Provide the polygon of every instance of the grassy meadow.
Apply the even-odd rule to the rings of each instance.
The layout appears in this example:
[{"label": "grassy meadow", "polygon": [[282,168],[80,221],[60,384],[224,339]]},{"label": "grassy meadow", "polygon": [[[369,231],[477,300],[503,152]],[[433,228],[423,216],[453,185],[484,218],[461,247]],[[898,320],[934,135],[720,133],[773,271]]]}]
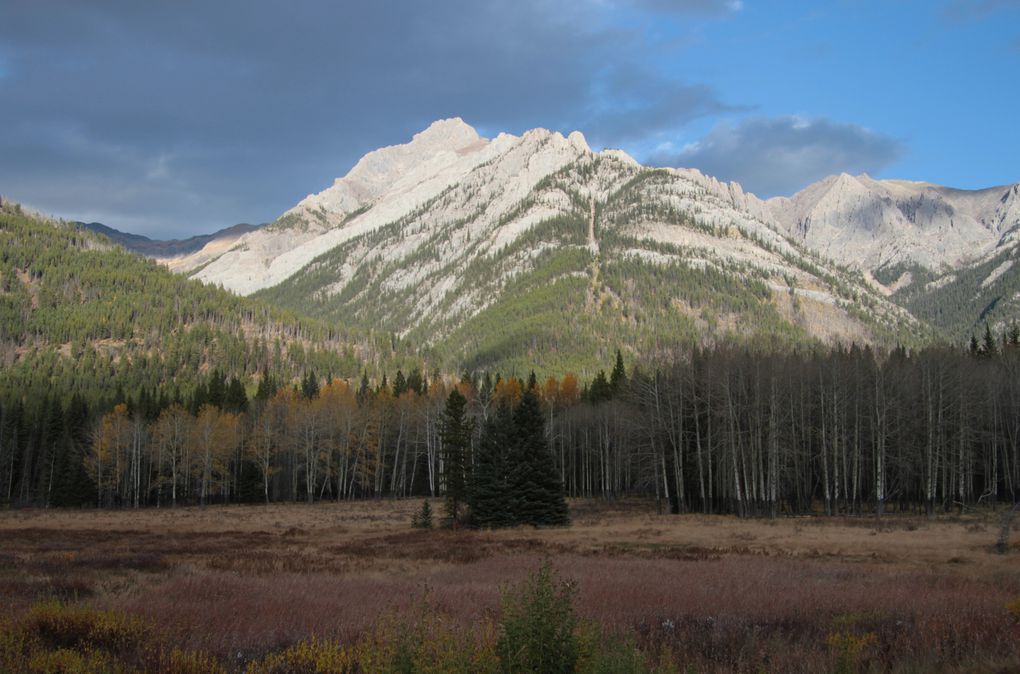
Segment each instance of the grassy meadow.
[{"label": "grassy meadow", "polygon": [[[771,672],[883,671],[1020,672],[1020,534],[1007,554],[995,554],[1001,510],[937,517],[739,519],[731,516],[656,515],[652,501],[572,501],[570,528],[485,531],[410,528],[420,499],[313,505],[231,506],[129,511],[10,510],[0,513],[0,662],[34,671],[294,672],[317,671],[501,671],[495,646],[503,629],[501,593],[520,586],[547,562],[576,615],[579,671]],[[408,641],[411,653],[402,665],[394,643]]]}]

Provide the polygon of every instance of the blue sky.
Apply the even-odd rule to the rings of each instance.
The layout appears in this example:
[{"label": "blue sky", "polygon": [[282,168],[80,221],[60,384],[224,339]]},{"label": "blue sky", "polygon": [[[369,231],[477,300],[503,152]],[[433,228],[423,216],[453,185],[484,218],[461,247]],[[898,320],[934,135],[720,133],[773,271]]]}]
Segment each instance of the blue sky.
[{"label": "blue sky", "polygon": [[1020,137],[1016,123],[1020,95],[1020,0],[769,2],[754,0],[469,0],[342,2],[329,1],[181,0],[40,0],[0,5],[0,193],[61,217],[98,221],[128,231],[164,238],[196,234],[240,222],[268,222],[308,193],[325,188],[368,150],[403,141],[438,117],[460,116],[487,135],[541,126],[567,132],[579,128],[595,147],[622,147],[642,161],[659,165],[694,166],[763,196],[791,193],[831,173],[845,171],[975,188],[1020,181]]}]

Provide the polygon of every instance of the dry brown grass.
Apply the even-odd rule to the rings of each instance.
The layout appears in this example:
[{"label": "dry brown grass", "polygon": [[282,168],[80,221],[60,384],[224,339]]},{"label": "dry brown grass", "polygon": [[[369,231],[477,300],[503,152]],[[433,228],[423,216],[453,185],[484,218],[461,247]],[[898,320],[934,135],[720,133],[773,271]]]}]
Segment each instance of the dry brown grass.
[{"label": "dry brown grass", "polygon": [[1020,559],[992,553],[997,531],[991,513],[941,518],[739,520],[723,516],[658,516],[646,501],[572,503],[574,526],[565,529],[484,531],[422,531],[408,526],[420,500],[332,504],[215,507],[129,512],[8,511],[0,513],[0,605],[5,613],[19,613],[41,598],[79,599],[146,618],[168,632],[179,646],[207,650],[230,662],[240,662],[314,634],[348,641],[365,632],[383,611],[407,609],[426,589],[437,608],[466,624],[497,610],[500,586],[518,580],[548,557],[562,575],[578,582],[578,613],[612,630],[633,634],[650,652],[667,648],[681,661],[709,671],[818,671],[831,665],[834,647],[846,634],[862,640],[861,661],[883,670],[915,661],[993,667],[1020,665],[1020,620],[1005,607],[1020,595]]}]

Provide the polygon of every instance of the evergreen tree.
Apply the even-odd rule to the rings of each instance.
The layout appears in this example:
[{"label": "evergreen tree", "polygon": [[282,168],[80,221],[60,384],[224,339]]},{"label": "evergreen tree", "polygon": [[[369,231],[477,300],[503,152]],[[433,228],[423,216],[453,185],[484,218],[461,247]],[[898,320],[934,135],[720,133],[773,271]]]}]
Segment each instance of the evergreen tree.
[{"label": "evergreen tree", "polygon": [[313,371],[309,371],[302,382],[301,393],[303,397],[310,400],[318,397],[319,391],[319,383],[318,379]]},{"label": "evergreen tree", "polygon": [[610,376],[609,385],[613,396],[619,395],[626,384],[626,373],[621,351],[618,349],[616,353],[616,360]]},{"label": "evergreen tree", "polygon": [[407,379],[407,388],[419,395],[422,395],[425,391],[426,387],[421,370],[419,368],[415,368],[410,374]]},{"label": "evergreen tree", "polygon": [[433,519],[431,507],[429,502],[426,498],[423,502],[421,507],[418,512],[413,515],[411,525],[415,528],[431,529],[433,525]]},{"label": "evergreen tree", "polygon": [[243,385],[237,377],[232,377],[227,387],[224,399],[223,407],[225,411],[232,413],[243,413],[248,411],[248,401],[245,389]]},{"label": "evergreen tree", "polygon": [[611,385],[607,379],[604,371],[600,370],[592,382],[588,390],[587,398],[592,404],[596,404],[610,400],[613,394],[613,390]]},{"label": "evergreen tree", "polygon": [[273,377],[268,373],[261,377],[256,393],[255,399],[260,402],[266,402],[272,398],[276,393],[278,389],[278,386]]},{"label": "evergreen tree", "polygon": [[569,515],[562,488],[548,444],[545,432],[545,421],[536,389],[527,389],[513,415],[513,433],[510,486],[514,504],[514,517],[519,523],[537,525],[569,525]]},{"label": "evergreen tree", "polygon": [[393,393],[394,397],[398,397],[408,390],[408,385],[404,375],[400,369],[398,369],[394,380],[393,389]]},{"label": "evergreen tree", "polygon": [[445,486],[445,503],[447,513],[455,527],[459,522],[459,507],[466,500],[467,484],[466,469],[470,465],[469,456],[472,427],[466,413],[467,400],[455,387],[449,395],[443,415],[440,429],[443,445],[443,466]]},{"label": "evergreen tree", "polygon": [[217,369],[213,371],[208,382],[207,397],[207,403],[221,409],[224,407],[227,390],[226,379],[224,374]]},{"label": "evergreen tree", "polygon": [[995,340],[988,323],[986,321],[985,328],[986,328],[982,346],[982,352],[985,357],[994,357],[997,353],[997,348]]},{"label": "evergreen tree", "polygon": [[469,493],[469,503],[472,521],[478,526],[495,528],[516,525],[514,513],[515,505],[510,491],[508,453],[513,437],[513,419],[509,403],[503,402],[487,419],[483,428],[473,467]]},{"label": "evergreen tree", "polygon": [[[190,403],[188,407],[189,413],[193,416],[197,415],[199,410],[205,405],[208,404],[208,399],[207,388],[205,384],[200,382],[196,387],[192,395]],[[123,401],[123,398],[118,398],[117,402]]]},{"label": "evergreen tree", "polygon": [[97,496],[94,484],[84,467],[84,458],[91,441],[89,434],[90,417],[87,406],[82,397],[74,395],[65,412],[64,421],[64,436],[61,447],[61,455],[57,465],[51,504],[58,507],[79,507],[96,501]]}]

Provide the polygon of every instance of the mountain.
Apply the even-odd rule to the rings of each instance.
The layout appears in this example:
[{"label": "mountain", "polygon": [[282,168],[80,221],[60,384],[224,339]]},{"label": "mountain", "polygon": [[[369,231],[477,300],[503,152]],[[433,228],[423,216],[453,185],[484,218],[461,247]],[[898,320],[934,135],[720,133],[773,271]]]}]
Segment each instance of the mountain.
[{"label": "mountain", "polygon": [[373,337],[320,322],[174,274],[162,266],[113,244],[108,238],[73,224],[26,214],[19,205],[6,202],[0,207],[0,391],[25,393],[111,395],[118,388],[131,391],[178,387],[186,393],[200,374],[215,369],[245,381],[268,374],[286,382],[311,370],[356,378],[367,367],[371,370],[396,363],[388,336]]},{"label": "mountain", "polygon": [[257,230],[257,226],[242,223],[223,229],[211,234],[195,236],[179,240],[156,240],[140,235],[123,232],[96,222],[88,223],[74,222],[72,224],[100,234],[129,250],[155,259],[168,259],[193,254],[210,245],[232,245],[241,235]]},{"label": "mountain", "polygon": [[870,274],[893,300],[955,342],[983,332],[985,322],[1001,331],[1020,315],[1020,269],[1015,266],[1020,240],[1020,184],[968,191],[919,182],[873,179],[866,175],[854,177],[844,174],[817,182],[790,198],[773,198],[767,203],[783,231],[815,252]]},{"label": "mountain", "polygon": [[826,341],[887,342],[916,339],[925,329],[887,299],[862,276],[814,254],[777,226],[770,204],[691,169],[646,169],[621,151],[592,152],[579,132],[567,136],[541,129],[485,140],[459,118],[437,122],[405,144],[373,151],[324,191],[310,195],[265,228],[242,235],[228,251],[205,249],[176,261],[176,269],[191,272],[195,278],[333,322],[390,332],[430,353],[445,366],[570,369],[585,372],[620,345],[633,353],[650,355],[677,345],[733,339],[738,342],[780,344]]},{"label": "mountain", "polygon": [[897,180],[875,180],[866,175],[856,176],[842,174],[827,178],[806,188],[790,198],[780,197],[769,200],[768,205],[783,231],[813,250],[846,265],[872,272],[899,265],[922,267],[933,272],[941,272],[974,264],[992,255],[1003,246],[1015,244],[1020,230],[1020,184],[970,191],[944,187],[928,183]]}]

